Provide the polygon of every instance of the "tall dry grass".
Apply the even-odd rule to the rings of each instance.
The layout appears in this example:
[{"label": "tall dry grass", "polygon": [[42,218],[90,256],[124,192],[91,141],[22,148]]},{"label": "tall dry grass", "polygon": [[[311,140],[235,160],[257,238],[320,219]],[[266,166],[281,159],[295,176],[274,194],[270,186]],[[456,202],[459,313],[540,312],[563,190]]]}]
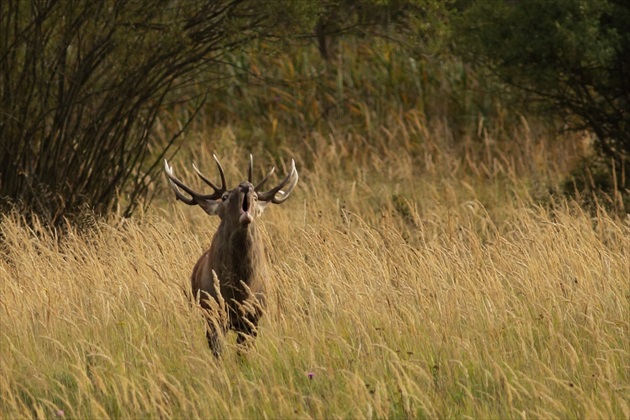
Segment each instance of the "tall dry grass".
[{"label": "tall dry grass", "polygon": [[[302,179],[289,202],[269,209],[261,220],[274,275],[270,279],[270,303],[254,348],[240,358],[232,345],[218,363],[206,346],[202,315],[186,298],[192,266],[209,242],[218,221],[171,199],[165,187],[154,207],[133,220],[94,221],[88,233],[71,228],[63,238],[12,213],[1,220],[0,291],[0,414],[3,418],[32,417],[323,418],[488,417],[630,418],[630,221],[603,211],[587,212],[575,204],[547,195],[573,156],[561,138],[551,143],[532,135],[526,124],[513,129],[513,143],[501,145],[492,139],[458,148],[443,140],[450,133],[427,129],[413,114],[402,114],[399,120],[375,132],[369,141],[357,135],[350,140],[344,134],[308,137],[303,149],[284,150],[284,156],[296,158]],[[245,174],[246,154],[226,128],[212,145],[195,141],[172,163],[186,181],[198,186],[188,168],[190,155],[211,174],[211,153],[216,146],[232,182]],[[256,160],[260,174],[270,159],[264,155]]]}]

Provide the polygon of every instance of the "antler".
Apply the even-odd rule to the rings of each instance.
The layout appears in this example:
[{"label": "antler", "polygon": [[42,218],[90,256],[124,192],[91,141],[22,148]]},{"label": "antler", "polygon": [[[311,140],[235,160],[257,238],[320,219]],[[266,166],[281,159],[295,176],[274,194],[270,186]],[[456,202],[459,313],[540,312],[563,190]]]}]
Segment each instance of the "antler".
[{"label": "antler", "polygon": [[[268,174],[263,178],[263,180],[254,187],[254,191],[258,192],[261,187],[266,183],[270,176],[274,173],[276,167],[272,167],[272,168]],[[248,182],[253,183],[253,157],[250,153],[250,159],[248,173]]]},{"label": "antler", "polygon": [[253,183],[253,157],[251,153],[250,156],[248,172],[248,182]]},{"label": "antler", "polygon": [[211,181],[201,173],[193,162],[193,167],[196,173],[202,180],[216,191],[221,191],[221,194],[227,190],[226,182],[223,168],[219,161],[217,157],[213,153],[213,157],[216,163],[219,170],[222,186],[219,188]]},{"label": "antler", "polygon": [[[206,195],[198,193],[187,186],[173,175],[172,166],[171,168],[165,158],[165,171],[169,179],[169,182],[175,193],[177,199],[189,205],[196,205],[201,204],[202,201],[220,199],[227,190],[224,171],[217,157],[213,155],[215,161],[219,170],[221,181],[221,187],[219,187],[202,174],[193,163],[193,167],[197,175],[214,190],[214,193]],[[189,198],[182,194],[180,188],[192,197]]]},{"label": "antler", "polygon": [[[294,160],[292,160],[290,171],[286,178],[278,185],[270,190],[265,192],[258,193],[258,199],[261,201],[270,201],[275,204],[280,204],[287,200],[290,194],[297,183],[299,176],[295,166]],[[262,181],[255,188],[256,192],[265,183],[274,171],[275,166]],[[287,186],[286,190],[281,190],[286,186]]]}]

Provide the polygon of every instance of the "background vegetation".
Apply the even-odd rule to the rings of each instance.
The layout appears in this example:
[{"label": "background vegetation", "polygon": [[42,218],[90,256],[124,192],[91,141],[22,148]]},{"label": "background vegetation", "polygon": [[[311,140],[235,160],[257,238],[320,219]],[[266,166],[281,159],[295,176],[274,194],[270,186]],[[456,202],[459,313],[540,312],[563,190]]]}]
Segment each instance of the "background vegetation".
[{"label": "background vegetation", "polygon": [[[544,114],[548,124],[592,133],[596,163],[584,161],[589,177],[578,173],[577,182],[563,185],[567,192],[603,191],[605,200],[626,211],[623,197],[627,190],[628,152],[628,52],[630,37],[625,18],[630,12],[625,2],[605,1],[596,3],[568,0],[547,7],[545,2],[441,2],[432,0],[284,1],[259,3],[248,0],[165,2],[160,0],[80,3],[57,0],[36,3],[12,0],[0,5],[0,69],[0,206],[35,214],[44,222],[57,227],[86,209],[103,216],[116,209],[126,216],[153,198],[153,182],[163,158],[171,154],[195,116],[219,125],[235,114],[250,124],[244,140],[258,144],[257,126],[272,123],[278,113],[293,137],[327,126],[345,127],[358,114],[374,113],[365,123],[373,129],[392,112],[417,110],[426,124],[443,122],[456,131],[454,141],[461,144],[470,136],[480,138],[485,126],[522,113],[530,118]],[[263,138],[263,150],[278,150],[285,138]],[[313,55],[312,46],[316,45],[320,55]]]},{"label": "background vegetation", "polygon": [[475,2],[457,18],[454,27],[458,34],[459,48],[463,54],[493,70],[503,82],[529,94],[531,100],[536,100],[544,110],[564,119],[568,128],[589,130],[595,134],[598,151],[608,162],[608,166],[616,166],[618,179],[624,179],[630,168],[630,85],[627,81],[630,70],[630,27],[626,24],[630,18],[630,6],[627,2],[614,0],[598,1],[563,0],[554,2],[535,0],[524,2],[502,2],[481,0]]},{"label": "background vegetation", "polygon": [[[220,48],[171,80],[171,87],[144,103],[154,114],[139,113],[127,139],[143,138],[138,165],[103,208],[82,196],[73,206],[63,193],[38,195],[45,213],[18,194],[7,198],[24,206],[3,212],[0,222],[0,410],[1,417],[467,417],[630,417],[630,219],[627,213],[627,186],[618,165],[596,169],[583,163],[598,155],[600,138],[593,129],[565,130],[563,121],[529,101],[528,93],[502,84],[497,68],[472,66],[447,47],[462,44],[453,20],[432,2],[366,2],[343,17],[344,30],[320,23],[345,2],[317,2],[314,7],[285,8],[279,22],[271,2],[266,14],[248,15],[250,2],[224,2],[244,14],[238,24],[267,16],[275,24],[250,39],[230,49]],[[255,346],[242,358],[231,347],[219,363],[206,347],[202,314],[186,299],[191,268],[210,240],[218,221],[173,200],[164,178],[150,176],[152,166],[166,153],[186,182],[198,186],[190,165],[193,161],[211,174],[213,152],[220,156],[232,185],[244,177],[248,153],[254,154],[257,173],[295,158],[301,179],[290,201],[265,213],[261,223],[274,274],[269,280],[271,302]],[[31,114],[4,101],[0,123],[3,159],[12,164],[7,149],[48,144],[23,135],[5,116]],[[58,162],[66,171],[88,146],[75,139],[87,138],[79,128],[67,143],[72,159]],[[0,167],[0,188],[9,185],[11,171],[33,179],[34,173]],[[110,56],[110,66],[99,70],[105,78],[129,61]],[[14,98],[15,86],[4,72],[3,99]],[[72,103],[71,118],[88,115],[94,108]],[[459,11],[472,13],[480,3],[455,2]],[[582,172],[594,195],[573,179],[577,170]],[[372,8],[388,18],[368,19],[362,13]],[[22,2],[5,2],[20,8],[15,16],[29,16]],[[53,124],[44,111],[40,134]],[[138,25],[139,42],[154,45]],[[135,198],[154,195],[150,208]],[[142,194],[132,186],[134,178],[142,179]],[[78,212],[84,224],[63,216]],[[113,124],[133,125],[110,114]],[[64,185],[80,178],[78,168]],[[172,159],[174,135],[179,153]],[[598,176],[610,183],[603,191]]]},{"label": "background vegetation", "polygon": [[[0,197],[6,206],[7,202],[37,215],[51,225],[59,226],[65,217],[76,215],[83,207],[104,215],[122,204],[124,215],[130,215],[137,206],[150,197],[150,183],[161,166],[162,159],[196,113],[207,94],[200,84],[212,87],[225,77],[212,72],[213,65],[221,61],[224,55],[254,39],[270,36],[279,28],[287,28],[284,18],[291,19],[294,2],[266,2],[253,9],[255,2],[238,0],[167,2],[159,0],[110,2],[103,0],[92,2],[49,0],[39,2],[8,0],[0,5],[0,173]],[[159,124],[168,126],[167,137],[156,143],[156,128]],[[176,120],[170,119],[168,109],[189,105],[178,113]]]}]

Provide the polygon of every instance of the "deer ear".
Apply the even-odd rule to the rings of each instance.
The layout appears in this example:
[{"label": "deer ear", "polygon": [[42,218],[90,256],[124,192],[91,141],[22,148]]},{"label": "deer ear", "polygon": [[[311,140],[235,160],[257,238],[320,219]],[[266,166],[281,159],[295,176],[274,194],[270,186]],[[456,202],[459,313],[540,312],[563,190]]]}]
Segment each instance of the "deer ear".
[{"label": "deer ear", "polygon": [[257,215],[260,216],[271,202],[269,201],[258,201],[257,210]]},{"label": "deer ear", "polygon": [[207,214],[212,215],[218,215],[219,208],[220,208],[223,201],[221,200],[214,200],[204,199],[202,200],[198,200],[198,204]]}]

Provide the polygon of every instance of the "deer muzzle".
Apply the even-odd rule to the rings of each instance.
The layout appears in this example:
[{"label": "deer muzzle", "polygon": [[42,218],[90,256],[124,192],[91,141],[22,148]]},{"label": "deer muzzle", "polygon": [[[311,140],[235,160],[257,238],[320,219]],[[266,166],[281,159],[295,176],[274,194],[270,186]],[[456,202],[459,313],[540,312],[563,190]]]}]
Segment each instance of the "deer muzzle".
[{"label": "deer muzzle", "polygon": [[253,216],[251,212],[252,208],[253,200],[250,193],[245,193],[243,196],[241,206],[241,214],[239,220],[241,224],[249,224],[253,222]]}]

